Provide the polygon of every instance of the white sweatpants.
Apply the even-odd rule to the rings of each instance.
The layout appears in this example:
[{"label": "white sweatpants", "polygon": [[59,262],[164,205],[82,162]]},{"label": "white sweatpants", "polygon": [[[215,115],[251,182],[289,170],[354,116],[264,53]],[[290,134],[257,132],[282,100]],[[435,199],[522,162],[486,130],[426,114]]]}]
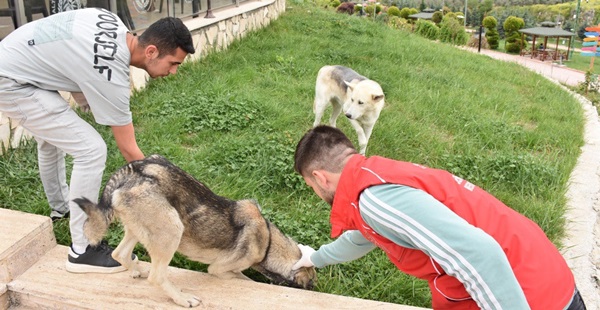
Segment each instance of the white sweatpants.
[{"label": "white sweatpants", "polygon": [[[82,253],[89,243],[83,233],[83,225],[87,216],[72,200],[76,198],[85,197],[97,203],[107,154],[106,145],[99,133],[89,124],[78,116],[57,91],[47,91],[28,84],[20,84],[11,79],[0,77],[0,110],[13,120],[18,122],[34,136],[38,146],[38,162],[41,180],[50,206],[53,210],[64,213],[68,207],[70,211],[70,229],[73,246],[76,252]],[[73,166],[69,186],[66,180],[65,153],[73,156]]]}]

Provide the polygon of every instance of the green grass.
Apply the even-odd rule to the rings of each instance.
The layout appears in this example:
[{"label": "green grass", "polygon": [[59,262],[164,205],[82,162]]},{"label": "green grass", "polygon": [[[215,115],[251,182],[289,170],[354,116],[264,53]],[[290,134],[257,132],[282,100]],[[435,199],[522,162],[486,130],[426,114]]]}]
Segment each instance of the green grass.
[{"label": "green grass", "polygon": [[[557,245],[564,232],[565,191],[569,174],[574,166],[582,143],[583,116],[579,103],[560,87],[525,68],[430,41],[368,20],[289,2],[287,12],[266,28],[250,34],[222,52],[214,53],[195,63],[185,63],[176,76],[153,81],[131,99],[138,142],[145,154],[160,153],[205,183],[216,193],[233,199],[254,198],[261,203],[265,216],[297,241],[314,247],[329,242],[329,206],[320,200],[293,171],[293,154],[296,143],[313,122],[312,104],[316,74],[321,66],[329,64],[346,65],[379,82],[385,91],[386,105],[372,135],[367,153],[413,162],[448,170],[484,188],[538,223]],[[425,307],[431,307],[427,284],[398,272],[379,249],[354,262],[320,269],[316,291]],[[35,146],[31,144],[0,156],[0,207],[46,215],[50,212],[37,174]],[[125,163],[118,151],[108,128],[95,125],[107,142],[109,153],[104,179]],[[59,244],[69,245],[68,222],[60,220],[54,227]],[[206,266],[191,262],[178,255],[171,265],[203,271]],[[341,118],[337,124],[356,143],[356,134],[347,121]],[[122,229],[115,223],[108,237],[110,244],[117,245]],[[135,252],[143,259],[149,259],[139,245]],[[259,274],[248,272],[251,277],[263,281]]]}]

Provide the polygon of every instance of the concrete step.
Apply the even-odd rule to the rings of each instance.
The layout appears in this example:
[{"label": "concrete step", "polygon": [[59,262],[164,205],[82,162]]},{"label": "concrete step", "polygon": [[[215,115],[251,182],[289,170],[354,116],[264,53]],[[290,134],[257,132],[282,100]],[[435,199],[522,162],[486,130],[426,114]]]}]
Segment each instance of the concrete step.
[{"label": "concrete step", "polygon": [[26,271],[51,249],[56,246],[56,242],[51,221],[48,217],[31,214],[0,208],[0,309],[7,309],[9,301],[9,293],[6,285]]},{"label": "concrete step", "polygon": [[[178,309],[182,308],[172,302],[161,289],[152,285],[145,279],[135,279],[130,277],[128,272],[113,274],[73,274],[66,271],[65,266],[68,253],[68,247],[56,245],[50,219],[46,217],[0,209],[0,266],[4,267],[0,271],[0,309],[20,310],[39,309]],[[169,267],[169,279],[184,292],[192,293],[202,301],[201,309],[261,310],[268,309],[384,309],[417,310],[421,308],[400,305],[322,293],[242,280],[222,280],[205,273]],[[149,263],[141,262],[143,268],[149,268]]]},{"label": "concrete step", "polygon": [[[15,309],[175,309],[181,308],[172,302],[161,289],[152,285],[145,279],[135,279],[130,277],[128,272],[113,274],[73,274],[66,271],[64,266],[69,248],[62,246],[57,246],[26,272],[8,284],[12,302],[20,307]],[[242,280],[222,280],[204,273],[169,267],[169,279],[184,292],[192,293],[202,301],[202,309],[242,309],[246,310],[281,309],[412,309],[393,304],[327,294]],[[148,268],[149,263],[142,262],[142,266]]]}]

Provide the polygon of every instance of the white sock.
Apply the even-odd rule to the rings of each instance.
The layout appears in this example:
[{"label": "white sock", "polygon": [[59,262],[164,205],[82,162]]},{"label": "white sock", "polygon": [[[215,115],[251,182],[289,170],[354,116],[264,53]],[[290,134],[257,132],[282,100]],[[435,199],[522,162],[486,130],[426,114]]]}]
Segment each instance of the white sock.
[{"label": "white sock", "polygon": [[87,245],[84,246],[78,245],[73,244],[71,247],[74,253],[75,252],[77,254],[82,254],[86,252]]}]

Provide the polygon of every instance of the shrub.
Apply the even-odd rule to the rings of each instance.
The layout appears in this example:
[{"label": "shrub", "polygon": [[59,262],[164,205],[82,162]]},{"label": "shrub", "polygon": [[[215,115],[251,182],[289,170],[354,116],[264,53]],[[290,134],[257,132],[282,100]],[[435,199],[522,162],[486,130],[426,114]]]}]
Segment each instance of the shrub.
[{"label": "shrub", "polygon": [[492,29],[496,29],[497,25],[497,21],[495,17],[491,16],[487,16],[483,19],[482,24],[485,28],[489,30]]},{"label": "shrub", "polygon": [[[468,43],[467,42],[467,46],[474,48],[479,48],[479,37],[477,36],[471,36]],[[490,46],[487,41],[485,36],[484,35],[481,39],[481,48],[484,49],[489,49],[490,47]]]},{"label": "shrub", "polygon": [[448,13],[442,17],[445,18],[449,18],[453,19],[458,20],[458,16],[457,14],[453,12],[450,12]]},{"label": "shrub", "polygon": [[488,30],[485,35],[485,38],[489,45],[489,48],[494,50],[498,48],[499,46],[499,34],[497,29],[495,28],[491,28],[493,29],[488,29]]},{"label": "shrub", "polygon": [[375,11],[375,14],[379,14],[381,12],[382,8],[382,6],[378,4],[375,5],[371,4],[372,5],[368,5],[365,7],[365,11],[367,14],[372,16],[373,15],[373,11]]},{"label": "shrub", "polygon": [[519,29],[523,28],[525,24],[523,18],[521,18],[513,16],[509,16],[505,21],[503,25],[504,30],[507,35],[509,35],[515,32],[518,32]]},{"label": "shrub", "polygon": [[411,15],[412,15],[410,8],[406,7],[405,7],[400,10],[400,17],[405,18],[403,19],[408,19],[408,16]]},{"label": "shrub", "polygon": [[441,42],[450,43],[454,45],[464,45],[467,43],[468,37],[464,28],[459,22],[456,18],[448,17],[451,13],[450,13],[441,21],[440,27],[439,38]]},{"label": "shrub", "polygon": [[336,10],[339,13],[346,13],[350,15],[351,15],[354,13],[355,9],[355,3],[351,2],[344,2],[339,5]]},{"label": "shrub", "polygon": [[376,23],[377,22],[378,22],[386,24],[388,20],[389,16],[387,13],[379,13],[381,14],[377,14],[374,19]]},{"label": "shrub", "polygon": [[443,13],[439,11],[437,11],[433,14],[432,19],[432,20],[435,24],[439,24],[442,21],[443,17]]},{"label": "shrub", "polygon": [[440,29],[432,22],[426,20],[420,19],[416,22],[415,31],[415,33],[431,40],[437,40],[439,36]]},{"label": "shrub", "polygon": [[354,12],[356,13],[360,13],[362,9],[362,4],[356,4],[354,7]]},{"label": "shrub", "polygon": [[400,17],[394,16],[389,16],[387,23],[390,27],[396,29],[411,30],[412,27],[410,23],[405,19]]},{"label": "shrub", "polygon": [[387,13],[389,16],[393,16],[398,17],[400,16],[400,12],[401,12],[399,8],[395,6],[392,6],[388,8]]},{"label": "shrub", "polygon": [[332,0],[330,3],[331,6],[335,8],[339,7],[341,3],[340,0]]},{"label": "shrub", "polygon": [[525,48],[527,45],[526,41],[523,40],[521,34],[517,31],[522,28],[523,28],[525,24],[523,19],[518,17],[513,16],[509,16],[505,21],[503,25],[506,37],[506,41],[505,50],[510,53],[520,53],[521,47]]}]

